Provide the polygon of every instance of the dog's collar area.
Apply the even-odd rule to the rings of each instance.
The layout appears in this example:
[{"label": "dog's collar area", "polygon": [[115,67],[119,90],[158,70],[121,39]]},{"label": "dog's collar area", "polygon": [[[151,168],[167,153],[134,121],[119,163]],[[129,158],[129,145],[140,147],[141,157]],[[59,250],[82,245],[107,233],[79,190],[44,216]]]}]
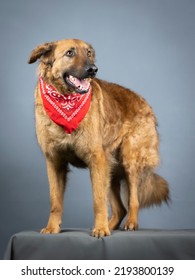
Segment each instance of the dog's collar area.
[{"label": "dog's collar area", "polygon": [[74,93],[69,94],[65,95],[58,92],[53,86],[48,84],[44,81],[42,77],[40,77],[39,82],[41,95],[44,107],[50,119],[58,125],[64,128],[66,133],[70,134],[77,129],[79,125],[86,115],[90,107],[91,95],[91,89],[90,84],[86,94]]}]

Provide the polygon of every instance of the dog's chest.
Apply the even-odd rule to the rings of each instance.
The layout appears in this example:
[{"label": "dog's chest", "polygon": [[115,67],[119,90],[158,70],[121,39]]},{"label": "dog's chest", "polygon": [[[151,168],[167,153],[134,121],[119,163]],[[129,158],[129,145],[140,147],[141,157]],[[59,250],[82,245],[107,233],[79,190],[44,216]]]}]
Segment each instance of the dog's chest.
[{"label": "dog's chest", "polygon": [[52,159],[53,158],[59,157],[65,161],[70,163],[75,166],[80,167],[86,167],[89,163],[90,159],[90,155],[94,149],[94,144],[97,142],[98,132],[93,128],[97,126],[92,126],[89,120],[93,117],[86,116],[77,129],[70,134],[66,133],[63,128],[54,123],[48,116],[45,111],[43,107],[38,104],[35,108],[36,116],[36,129],[38,141],[44,153],[49,155]]},{"label": "dog's chest", "polygon": [[52,126],[50,126],[48,136],[51,140],[47,142],[48,144],[47,149],[49,150],[51,154],[58,155],[65,161],[73,165],[73,166],[85,168],[88,164],[88,156],[90,153],[90,145],[87,144],[87,138],[85,135],[84,131],[82,129],[82,136],[81,138],[80,133],[75,132],[71,134],[68,134],[63,131],[60,127],[56,127],[56,125]]}]

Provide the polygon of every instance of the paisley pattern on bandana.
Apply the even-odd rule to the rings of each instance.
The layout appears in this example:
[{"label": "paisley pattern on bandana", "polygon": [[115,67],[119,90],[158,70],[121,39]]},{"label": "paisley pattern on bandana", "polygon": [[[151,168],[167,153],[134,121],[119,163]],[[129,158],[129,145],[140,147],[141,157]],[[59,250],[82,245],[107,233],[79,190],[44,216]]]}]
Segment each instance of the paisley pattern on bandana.
[{"label": "paisley pattern on bandana", "polygon": [[90,107],[91,95],[91,87],[88,92],[84,94],[75,93],[64,95],[58,92],[53,86],[48,84],[44,82],[42,78],[39,78],[40,90],[44,107],[48,115],[52,121],[59,125],[63,127],[66,133],[70,134],[77,129],[80,123],[83,119],[87,113]]}]

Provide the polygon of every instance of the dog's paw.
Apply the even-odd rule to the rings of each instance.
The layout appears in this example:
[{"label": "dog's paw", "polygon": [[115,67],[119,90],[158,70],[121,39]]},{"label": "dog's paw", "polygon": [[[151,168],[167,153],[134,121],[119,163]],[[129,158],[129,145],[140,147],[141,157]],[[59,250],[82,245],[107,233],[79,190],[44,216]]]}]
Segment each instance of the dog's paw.
[{"label": "dog's paw", "polygon": [[134,231],[138,229],[138,223],[136,222],[131,221],[129,222],[127,221],[124,226],[124,230],[129,231]]},{"label": "dog's paw", "polygon": [[92,232],[92,236],[99,238],[106,236],[109,236],[111,234],[109,228],[107,227],[95,227]]},{"label": "dog's paw", "polygon": [[54,234],[59,233],[61,229],[59,228],[61,227],[45,227],[47,228],[43,228],[40,232],[42,234]]}]

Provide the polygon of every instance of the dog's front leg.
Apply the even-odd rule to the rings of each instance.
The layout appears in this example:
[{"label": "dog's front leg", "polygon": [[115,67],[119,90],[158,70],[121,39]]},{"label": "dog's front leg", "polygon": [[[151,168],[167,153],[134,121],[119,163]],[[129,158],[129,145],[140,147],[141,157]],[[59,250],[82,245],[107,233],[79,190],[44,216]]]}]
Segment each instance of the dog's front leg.
[{"label": "dog's front leg", "polygon": [[46,228],[42,229],[41,233],[59,233],[61,229],[62,216],[63,208],[63,201],[65,185],[67,170],[68,172],[67,165],[64,165],[54,164],[54,162],[49,159],[46,159],[48,177],[50,189],[50,203],[51,203],[49,220],[47,225]]},{"label": "dog's front leg", "polygon": [[94,211],[95,224],[93,229],[92,234],[95,237],[101,237],[105,236],[110,235],[110,233],[108,225],[108,217],[107,198],[110,179],[110,173],[109,164],[104,151],[98,151],[93,154],[93,155],[91,159],[90,168],[90,172],[92,184],[93,191]]}]

